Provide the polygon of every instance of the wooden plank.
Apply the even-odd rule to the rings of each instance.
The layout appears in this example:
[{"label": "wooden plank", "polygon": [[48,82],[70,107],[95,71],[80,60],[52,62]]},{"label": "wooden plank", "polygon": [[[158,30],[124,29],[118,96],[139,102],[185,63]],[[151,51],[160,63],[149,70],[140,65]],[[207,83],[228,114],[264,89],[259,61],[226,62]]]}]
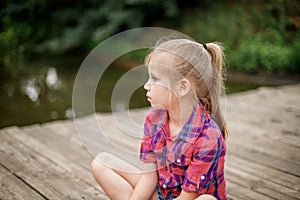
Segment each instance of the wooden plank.
[{"label": "wooden plank", "polygon": [[13,134],[2,131],[0,135],[1,139],[0,154],[0,161],[5,167],[15,171],[14,173],[33,188],[38,191],[44,196],[49,199],[100,199],[106,198],[101,193],[95,190],[91,190],[92,187],[76,177],[75,175],[70,173],[66,170],[57,165],[50,160],[46,158],[39,152],[34,151],[27,146],[12,137]]},{"label": "wooden plank", "polygon": [[[250,120],[248,116],[244,116],[240,114],[239,113],[238,118],[228,117],[227,123],[229,128],[230,134],[233,133],[236,128],[239,129],[245,129],[245,128],[249,130],[251,135],[259,138],[263,137],[275,141],[279,143],[284,143],[288,145],[292,145],[298,148],[300,147],[300,130],[296,124],[292,125],[280,125],[275,122],[265,122],[269,119],[265,119],[263,123],[259,121]],[[299,121],[300,117],[298,119],[293,117],[289,116],[286,121],[292,121],[295,123]],[[264,115],[260,113],[251,114],[253,113],[249,112],[248,113],[250,115]],[[269,113],[269,115],[278,115],[278,113]],[[246,113],[248,111],[242,111]]]},{"label": "wooden plank", "polygon": [[258,90],[230,95],[227,99],[226,107],[227,109],[226,117],[229,122],[229,126],[249,127],[250,131],[252,126],[260,128],[259,135],[263,134],[271,138],[275,138],[279,141],[283,141],[300,147],[300,130],[297,125],[300,118],[300,104],[299,100],[300,96],[299,91],[299,85],[295,86],[291,86],[287,88],[283,87],[279,89],[265,88]]},{"label": "wooden plank", "polygon": [[[128,138],[124,137],[120,131],[114,126],[107,126],[102,128],[104,132],[111,133],[107,137],[111,140],[106,142],[106,138],[102,138],[103,135],[99,134],[99,129],[89,121],[89,118],[83,118],[79,120],[80,128],[86,129],[80,141],[77,137],[71,136],[79,134],[76,132],[68,133],[66,137],[61,137],[61,144],[56,143],[53,141],[57,141],[57,137],[60,137],[61,133],[60,124],[57,128],[54,124],[49,127],[49,125],[44,125],[40,127],[27,127],[23,128],[25,132],[27,132],[34,137],[42,142],[46,136],[48,139],[46,143],[52,141],[53,145],[55,145],[62,150],[66,148],[64,144],[70,142],[74,142],[73,146],[74,145],[80,148],[84,148],[88,151],[90,155],[90,159],[83,165],[89,166],[91,159],[95,157],[98,153],[103,152],[109,152],[117,154],[122,153],[123,156],[128,156],[125,152],[132,152],[139,153],[139,140],[131,141],[129,137]],[[124,152],[122,152],[116,148],[114,148],[110,142],[111,141],[120,148],[124,148]],[[102,123],[111,124],[111,116],[105,120],[107,121],[102,121]],[[74,160],[78,160],[83,156],[77,155],[70,155],[69,154],[70,158],[78,156],[78,158]],[[137,157],[129,156],[131,160],[136,160]],[[75,139],[70,141],[70,138],[74,138]],[[42,134],[39,133],[46,132]]]},{"label": "wooden plank", "polygon": [[[228,151],[236,152],[241,155],[247,156],[250,159],[256,162],[260,162],[261,163],[272,167],[277,168],[288,173],[292,173],[295,175],[300,174],[300,155],[296,152],[300,152],[299,148],[294,146],[276,142],[269,139],[269,140],[262,137],[256,137],[250,136],[250,132],[248,135],[248,130],[241,131],[237,131],[229,137],[227,141]],[[240,133],[240,137],[239,135],[235,133]]]},{"label": "wooden plank", "polygon": [[[248,128],[249,126],[237,126],[230,129],[231,133],[230,137],[228,139],[229,143],[231,143],[231,141],[242,141],[242,144],[268,155],[272,157],[273,157],[287,161],[298,163],[300,163],[300,154],[297,154],[297,152],[300,152],[300,147],[298,147],[277,141],[274,141],[272,138],[266,137],[263,135],[259,135],[261,128],[259,127],[250,126],[252,128]],[[277,132],[273,132],[273,136],[277,134]]]},{"label": "wooden plank", "polygon": [[81,142],[78,134],[73,120],[66,120],[62,121],[56,121],[43,124],[39,125],[42,127],[45,127],[62,136],[68,139],[69,141],[77,143],[78,145],[82,145],[82,142]]},{"label": "wooden plank", "polygon": [[296,191],[300,192],[300,177],[298,176],[294,176],[263,165],[243,159],[239,157],[232,155],[229,151],[226,156],[226,170],[227,168],[238,169],[244,171],[254,176],[259,177],[262,179],[275,183],[283,187],[289,188]]},{"label": "wooden plank", "polygon": [[17,177],[12,173],[5,168],[0,164],[0,199],[3,200],[9,200],[13,199],[18,200],[28,199],[33,200],[45,200],[45,198],[34,190],[20,179]]},{"label": "wooden plank", "polygon": [[[136,138],[129,135],[123,132],[122,127],[119,127],[117,123],[116,124],[112,116],[113,115],[106,115],[104,116],[98,116],[98,121],[103,135],[108,139],[115,143],[119,146],[123,146],[125,151],[128,151],[139,152],[139,147],[141,140],[140,138]],[[87,117],[79,120],[79,125],[93,131],[100,131],[98,126],[97,128],[94,123],[91,119]],[[143,133],[139,134],[142,136]],[[124,127],[127,128],[131,128],[129,127]]]},{"label": "wooden plank", "polygon": [[268,197],[276,199],[298,199],[299,195],[299,191],[294,190],[275,183],[271,181],[267,180],[253,174],[251,174],[244,170],[233,166],[227,165],[231,167],[226,168],[227,179],[240,185],[246,188],[248,188],[260,194],[262,194]]},{"label": "wooden plank", "polygon": [[[38,126],[24,127],[23,129],[27,134],[23,135],[16,133],[15,136],[22,141],[31,144],[31,148],[33,148],[37,151],[43,151],[44,156],[54,160],[52,161],[60,165],[64,168],[67,169],[80,178],[85,179],[89,183],[94,185],[98,187],[95,181],[91,178],[90,163],[94,156],[89,154],[85,149],[82,149],[82,146],[77,144],[70,141],[66,137],[59,135],[51,130],[44,126],[42,127]],[[111,147],[101,143],[101,140],[92,140],[103,148],[108,152],[110,151]],[[124,154],[131,163],[135,162],[131,156]],[[84,168],[85,172],[80,172],[81,168]],[[133,158],[138,161],[138,155],[137,158]],[[58,128],[54,130],[59,130]],[[45,142],[45,137],[47,139]],[[60,138],[58,142],[58,138]]]},{"label": "wooden plank", "polygon": [[[269,166],[272,170],[284,172],[292,177],[299,177],[300,173],[300,141],[298,124],[299,118],[292,116],[293,114],[300,113],[300,104],[298,99],[300,98],[299,92],[289,93],[282,89],[278,92],[271,89],[263,92],[263,96],[259,94],[259,91],[252,91],[248,93],[238,94],[230,96],[228,101],[227,108],[229,111],[227,114],[229,132],[231,133],[227,141],[228,151],[233,153],[241,158],[258,164],[262,166]],[[288,119],[282,123],[278,120],[273,120],[278,116],[280,116],[281,120]],[[290,100],[290,104],[284,104],[286,100]],[[285,135],[286,131],[293,134]],[[276,101],[273,100],[274,96],[276,96]],[[282,94],[278,97],[278,93]]]},{"label": "wooden plank", "polygon": [[101,125],[101,130],[99,129],[98,124],[95,124],[92,118],[87,117],[81,119],[77,122],[79,126],[77,127],[81,130],[80,134],[84,134],[82,138],[86,145],[86,146],[94,156],[101,152],[108,152],[112,153],[130,163],[134,165],[138,168],[141,168],[141,163],[139,159],[139,151],[140,143],[141,139],[130,136],[125,134],[118,128],[116,124],[112,123],[112,119],[111,116],[104,116],[101,122],[100,127]]},{"label": "wooden plank", "polygon": [[[252,137],[256,137],[257,139],[262,138],[268,139],[277,143],[292,146],[299,149],[300,147],[300,137],[296,135],[298,134],[296,133],[300,131],[296,125],[285,128],[283,126],[279,127],[274,123],[269,123],[269,124],[258,122],[244,121],[240,119],[231,119],[227,122],[229,130],[230,135],[229,136],[238,134],[244,132],[240,132],[244,129],[249,130],[247,131]],[[293,119],[291,120],[297,121],[297,119]],[[292,135],[292,137],[290,136],[287,137],[287,135]],[[240,118],[245,118],[242,116],[240,116]]]},{"label": "wooden plank", "polygon": [[29,148],[37,152],[41,152],[43,155],[45,157],[69,172],[71,174],[75,175],[76,177],[90,185],[90,192],[98,193],[100,188],[100,190],[103,194],[102,197],[104,200],[105,195],[101,189],[98,185],[94,180],[91,174],[90,168],[90,164],[92,157],[88,152],[79,145],[75,143],[70,142],[67,138],[61,137],[54,132],[45,128],[45,127],[35,126],[23,128],[24,133],[12,128],[6,131],[18,140],[26,145],[26,144],[30,144]]},{"label": "wooden plank", "polygon": [[263,152],[259,151],[246,143],[242,143],[239,141],[232,140],[228,141],[228,151],[242,158],[247,159],[250,161],[254,162],[276,169],[280,170],[286,173],[291,174],[295,176],[299,176],[300,172],[300,165],[297,163],[291,161],[287,161],[279,158],[270,156],[270,155]]},{"label": "wooden plank", "polygon": [[76,142],[76,143],[70,141],[68,137],[61,136],[46,127],[36,126],[27,126],[22,129],[23,134],[16,129],[10,129],[6,131],[13,134],[12,135],[21,142],[23,142],[26,144],[30,144],[30,148],[38,152],[42,152],[43,156],[49,157],[54,162],[60,165],[64,168],[71,171],[76,170],[80,170],[83,168],[88,170],[90,166],[90,162],[92,161],[93,157],[83,146]]},{"label": "wooden plank", "polygon": [[[251,122],[265,128],[262,128],[267,130],[274,127],[269,127],[270,124],[273,124],[276,129],[281,128],[295,128],[298,120],[294,116],[300,112],[300,105],[299,101],[288,104],[285,102],[284,98],[278,98],[274,99],[274,96],[270,97],[265,97],[261,98],[256,94],[246,94],[242,93],[237,95],[231,96],[228,97],[226,106],[228,119],[233,119],[233,122],[237,121],[244,122]],[[288,93],[284,95],[290,98],[291,94]],[[298,99],[300,98],[300,94],[298,94]]]},{"label": "wooden plank", "polygon": [[228,199],[239,200],[255,200],[259,199],[268,200],[273,200],[273,198],[260,194],[252,190],[237,183],[229,179],[228,179],[226,183],[227,185],[227,195]]}]

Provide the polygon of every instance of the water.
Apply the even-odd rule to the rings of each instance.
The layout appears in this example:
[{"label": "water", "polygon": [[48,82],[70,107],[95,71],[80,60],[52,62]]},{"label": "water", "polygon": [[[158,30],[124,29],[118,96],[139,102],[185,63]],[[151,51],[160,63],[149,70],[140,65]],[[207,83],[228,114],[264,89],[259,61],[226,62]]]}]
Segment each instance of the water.
[{"label": "water", "polygon": [[[19,126],[48,122],[54,120],[58,120],[72,118],[72,91],[75,78],[83,57],[68,57],[53,59],[48,58],[39,60],[25,64],[22,68],[16,71],[9,71],[0,66],[0,109],[1,113],[0,118],[0,128],[14,125]],[[97,91],[95,95],[95,108],[97,112],[109,112],[111,108],[110,100],[112,91],[116,82],[128,69],[110,66],[105,72],[99,82]],[[149,105],[145,97],[145,90],[140,86],[134,93],[130,100],[130,108],[144,107]],[[246,90],[258,87],[258,84],[240,83],[229,82],[226,87],[230,93],[243,90]],[[101,89],[98,88],[101,84]]]}]

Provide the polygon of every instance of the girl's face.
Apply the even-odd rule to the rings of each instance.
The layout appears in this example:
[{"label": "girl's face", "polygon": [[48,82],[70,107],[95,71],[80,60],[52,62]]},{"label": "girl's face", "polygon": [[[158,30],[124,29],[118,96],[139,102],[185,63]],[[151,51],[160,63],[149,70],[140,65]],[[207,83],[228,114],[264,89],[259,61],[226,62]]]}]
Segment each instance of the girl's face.
[{"label": "girl's face", "polygon": [[153,108],[160,109],[164,109],[169,110],[171,106],[176,100],[176,96],[175,94],[171,92],[171,90],[170,86],[172,81],[171,80],[170,70],[168,70],[167,60],[168,60],[166,56],[170,56],[163,53],[152,55],[148,67],[149,80],[145,83],[144,88],[147,92],[146,95],[148,100]]}]

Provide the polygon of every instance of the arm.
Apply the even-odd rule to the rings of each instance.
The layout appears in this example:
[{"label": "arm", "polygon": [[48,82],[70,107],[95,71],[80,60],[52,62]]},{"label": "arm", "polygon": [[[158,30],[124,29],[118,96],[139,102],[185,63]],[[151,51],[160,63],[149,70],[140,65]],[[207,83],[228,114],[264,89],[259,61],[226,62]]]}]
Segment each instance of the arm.
[{"label": "arm", "polygon": [[199,198],[196,196],[191,196],[191,198],[204,199],[202,195],[206,194],[209,189],[211,194],[217,192],[225,196],[226,192],[222,190],[222,187],[215,187],[213,181],[217,178],[221,185],[223,182],[222,176],[224,173],[224,158],[226,149],[223,143],[223,139],[219,135],[218,133],[211,130],[209,136],[201,138],[197,141],[197,145],[193,153],[193,157],[189,166],[185,174],[185,178],[181,189],[187,193],[193,193],[198,194]]},{"label": "arm", "polygon": [[141,175],[136,186],[133,191],[130,197],[130,200],[141,200],[150,199],[157,185],[158,181],[157,173],[156,168],[156,164],[154,163],[146,163],[148,164],[144,164],[143,168],[145,172],[142,174]]},{"label": "arm", "polygon": [[140,154],[140,160],[144,163],[142,169],[143,167],[143,174],[141,174],[138,180],[136,185],[131,194],[129,199],[132,200],[142,200],[151,199],[158,183],[157,167],[156,164],[155,154],[151,145],[151,139],[153,136],[152,130],[153,126],[151,122],[151,116],[153,115],[151,112],[147,114],[144,126],[144,134],[143,139],[141,143]]}]

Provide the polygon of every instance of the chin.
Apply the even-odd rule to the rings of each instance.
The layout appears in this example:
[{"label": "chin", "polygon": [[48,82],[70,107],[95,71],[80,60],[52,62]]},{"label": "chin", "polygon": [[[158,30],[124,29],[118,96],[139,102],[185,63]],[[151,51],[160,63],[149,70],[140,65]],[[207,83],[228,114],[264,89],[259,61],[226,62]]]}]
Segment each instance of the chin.
[{"label": "chin", "polygon": [[166,109],[163,105],[159,104],[151,103],[151,107],[155,109],[161,109],[165,110]]}]

